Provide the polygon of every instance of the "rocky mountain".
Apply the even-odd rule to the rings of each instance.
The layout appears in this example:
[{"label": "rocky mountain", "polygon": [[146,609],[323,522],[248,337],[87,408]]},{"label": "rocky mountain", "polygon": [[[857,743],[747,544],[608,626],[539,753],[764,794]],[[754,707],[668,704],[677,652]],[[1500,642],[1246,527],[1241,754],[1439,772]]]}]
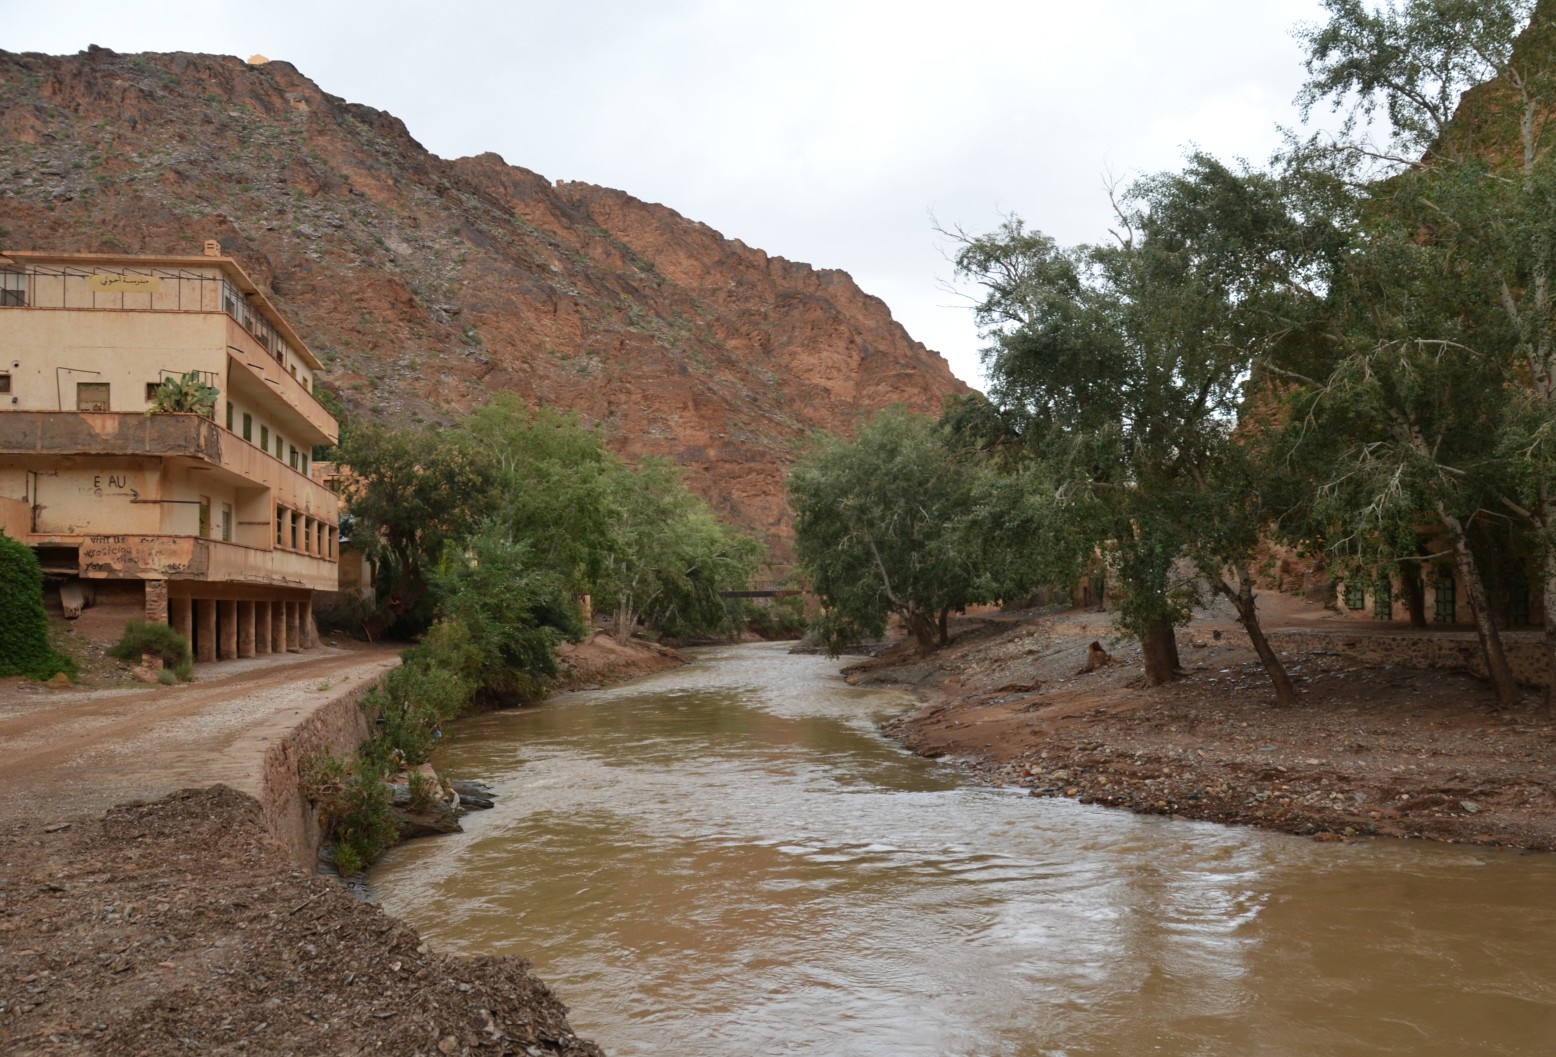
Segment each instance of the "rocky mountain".
[{"label": "rocky mountain", "polygon": [[289,64],[180,53],[123,55],[96,48],[71,57],[0,53],[0,247],[191,254],[212,237],[262,285],[328,367],[326,379],[352,414],[403,422],[442,419],[509,389],[533,403],[567,407],[604,426],[614,447],[630,456],[670,456],[723,515],[765,537],[782,557],[789,537],[781,480],[798,444],[810,430],[846,431],[862,416],[893,402],[933,413],[947,394],[966,391],[941,357],[917,342],[845,273],[769,256],[666,208],[609,188],[547,180],[491,154],[449,161],[429,154],[394,116],[326,94]]}]

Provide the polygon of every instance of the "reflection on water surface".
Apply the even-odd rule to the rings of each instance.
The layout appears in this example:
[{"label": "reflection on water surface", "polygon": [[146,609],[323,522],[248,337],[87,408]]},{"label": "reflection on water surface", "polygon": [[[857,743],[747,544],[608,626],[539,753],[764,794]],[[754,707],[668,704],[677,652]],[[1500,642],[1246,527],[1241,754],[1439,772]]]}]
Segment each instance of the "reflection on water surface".
[{"label": "reflection on water surface", "polygon": [[538,708],[468,720],[438,762],[455,775],[486,778],[503,793],[497,809],[468,817],[465,833],[398,848],[370,878],[383,903],[442,949],[527,956],[571,1008],[574,1028],[615,1055],[1148,1055],[1530,1055],[1556,1052],[1556,869],[1550,858],[1409,844],[1329,845],[1207,824],[1176,822],[968,786],[954,771],[905,755],[873,733],[875,720],[905,706],[901,695],[849,687],[835,677],[836,663],[758,645],[703,651],[694,665],[606,691],[565,695]]}]

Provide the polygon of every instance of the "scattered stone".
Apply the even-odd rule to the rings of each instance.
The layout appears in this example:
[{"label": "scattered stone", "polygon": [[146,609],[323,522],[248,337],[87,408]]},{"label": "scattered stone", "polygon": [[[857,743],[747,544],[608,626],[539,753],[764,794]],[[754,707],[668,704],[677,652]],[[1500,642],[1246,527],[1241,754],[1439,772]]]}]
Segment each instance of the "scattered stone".
[{"label": "scattered stone", "polygon": [[1460,806],[1463,811],[1469,814],[1474,814],[1480,812],[1480,807],[1477,802],[1469,800],[1460,801]]},{"label": "scattered stone", "polygon": [[70,829],[72,824],[68,821],[61,821],[48,824],[44,828],[44,833],[53,833],[62,832]]}]

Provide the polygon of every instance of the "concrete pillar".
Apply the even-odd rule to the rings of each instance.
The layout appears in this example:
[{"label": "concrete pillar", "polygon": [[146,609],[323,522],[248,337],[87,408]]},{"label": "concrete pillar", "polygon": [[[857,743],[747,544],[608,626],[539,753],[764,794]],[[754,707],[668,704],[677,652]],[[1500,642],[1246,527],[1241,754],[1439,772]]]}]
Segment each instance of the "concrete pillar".
[{"label": "concrete pillar", "polygon": [[271,609],[271,652],[276,653],[283,653],[287,651],[286,634],[285,603],[281,601],[274,601],[270,603]]},{"label": "concrete pillar", "polygon": [[222,600],[218,602],[219,640],[218,655],[221,660],[237,659],[238,654],[238,633],[237,604],[235,600]]},{"label": "concrete pillar", "polygon": [[302,649],[311,650],[318,646],[318,635],[313,613],[313,602],[311,593],[305,602],[300,603],[301,609],[301,627]]},{"label": "concrete pillar", "polygon": [[238,635],[237,654],[239,658],[251,658],[256,655],[255,614],[256,602],[241,600],[237,604],[237,631]]},{"label": "concrete pillar", "polygon": [[202,662],[214,661],[216,657],[217,631],[217,609],[215,600],[197,599],[194,603],[196,615],[197,634],[195,648],[195,660]]},{"label": "concrete pillar", "polygon": [[173,629],[193,643],[193,609],[192,600],[187,598],[174,598],[169,601],[170,618],[169,622]]},{"label": "concrete pillar", "polygon": [[286,647],[288,652],[300,652],[302,648],[300,637],[300,604],[289,600],[285,603],[286,615]]},{"label": "concrete pillar", "polygon": [[167,580],[147,580],[144,585],[145,595],[145,620],[150,623],[169,623],[169,605]]},{"label": "concrete pillar", "polygon": [[271,651],[272,621],[271,610],[272,604],[267,600],[254,603],[255,611],[254,618],[255,640],[255,649],[256,655],[268,655]]}]

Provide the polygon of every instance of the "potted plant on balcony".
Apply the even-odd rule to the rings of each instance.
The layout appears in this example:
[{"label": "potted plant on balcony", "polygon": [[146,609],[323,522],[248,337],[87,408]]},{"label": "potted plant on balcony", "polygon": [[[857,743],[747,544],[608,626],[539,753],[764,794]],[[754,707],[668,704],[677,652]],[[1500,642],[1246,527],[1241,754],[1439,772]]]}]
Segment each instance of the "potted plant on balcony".
[{"label": "potted plant on balcony", "polygon": [[169,413],[195,413],[209,418],[214,417],[216,403],[219,396],[219,389],[202,380],[199,372],[191,371],[177,377],[166,378],[153,390],[152,405],[146,414]]}]

